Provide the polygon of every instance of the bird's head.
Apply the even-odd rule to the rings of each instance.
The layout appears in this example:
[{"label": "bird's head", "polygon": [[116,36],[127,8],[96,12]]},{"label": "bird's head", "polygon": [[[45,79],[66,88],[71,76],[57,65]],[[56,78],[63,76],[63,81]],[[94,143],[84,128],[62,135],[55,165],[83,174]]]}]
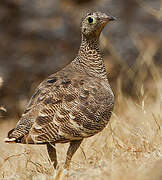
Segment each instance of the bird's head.
[{"label": "bird's head", "polygon": [[90,12],[92,13],[88,13],[82,17],[81,26],[81,33],[86,36],[89,36],[94,35],[98,37],[99,37],[100,34],[103,29],[107,23],[111,21],[116,20],[116,18],[114,17],[101,12]]}]

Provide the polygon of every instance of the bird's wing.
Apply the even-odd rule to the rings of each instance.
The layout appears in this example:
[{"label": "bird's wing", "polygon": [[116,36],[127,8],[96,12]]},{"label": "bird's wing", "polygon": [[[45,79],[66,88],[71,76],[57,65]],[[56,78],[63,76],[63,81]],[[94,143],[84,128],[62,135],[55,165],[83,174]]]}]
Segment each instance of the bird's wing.
[{"label": "bird's wing", "polygon": [[20,120],[16,128],[21,133],[23,127],[29,133],[25,137],[26,143],[35,143],[58,142],[66,142],[83,138],[91,136],[102,130],[106,125],[112,110],[113,103],[111,95],[101,84],[99,79],[95,79],[87,76],[78,74],[76,75],[67,73],[63,74],[62,73],[53,75],[41,83],[33,97],[32,97],[27,109]]}]

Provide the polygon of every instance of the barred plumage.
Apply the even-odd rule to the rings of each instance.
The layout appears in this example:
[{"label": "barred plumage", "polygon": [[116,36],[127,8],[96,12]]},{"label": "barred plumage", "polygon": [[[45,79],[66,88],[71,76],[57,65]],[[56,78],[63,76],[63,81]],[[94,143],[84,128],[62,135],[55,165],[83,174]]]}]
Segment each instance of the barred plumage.
[{"label": "barred plumage", "polygon": [[83,139],[94,135],[102,130],[107,125],[113,109],[114,101],[114,96],[107,79],[105,66],[102,59],[99,49],[99,44],[98,42],[100,33],[104,27],[110,20],[114,20],[113,17],[100,12],[93,12],[85,15],[82,20],[81,29],[82,36],[81,45],[77,56],[70,64],[60,71],[52,75],[41,83],[32,97],[26,110],[23,114],[16,127],[8,133],[8,138],[5,139],[6,142],[12,142],[28,144],[47,144],[48,153],[54,165],[55,169],[57,165],[57,160],[55,147],[55,143],[63,143],[70,142],[70,143],[65,164],[65,168],[69,168],[70,161],[73,155],[81,143]]}]

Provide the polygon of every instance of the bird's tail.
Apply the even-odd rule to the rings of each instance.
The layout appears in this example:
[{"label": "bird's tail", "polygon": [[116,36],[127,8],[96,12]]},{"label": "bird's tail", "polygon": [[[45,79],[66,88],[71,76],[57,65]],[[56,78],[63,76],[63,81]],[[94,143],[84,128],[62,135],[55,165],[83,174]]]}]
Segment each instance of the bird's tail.
[{"label": "bird's tail", "polygon": [[[4,142],[9,143],[21,143],[25,144],[27,143],[26,139],[32,126],[35,119],[37,115],[37,110],[35,113],[35,109],[28,111],[24,114],[22,116],[18,122],[15,128],[9,131],[7,136],[8,137],[4,139]],[[27,140],[29,141],[29,139]],[[27,142],[29,143],[31,142]],[[33,143],[32,141],[31,143]]]},{"label": "bird's tail", "polygon": [[21,143],[21,139],[25,136],[23,134],[17,131],[16,130],[15,128],[11,130],[8,132],[7,138],[4,139],[4,142],[9,143]]}]

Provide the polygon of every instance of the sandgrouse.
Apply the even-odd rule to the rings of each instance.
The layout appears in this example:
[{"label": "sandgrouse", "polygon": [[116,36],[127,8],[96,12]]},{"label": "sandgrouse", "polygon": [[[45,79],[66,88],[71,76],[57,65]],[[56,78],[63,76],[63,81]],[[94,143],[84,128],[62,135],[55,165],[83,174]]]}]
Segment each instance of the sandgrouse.
[{"label": "sandgrouse", "polygon": [[55,146],[56,143],[65,143],[70,142],[70,144],[67,153],[65,164],[65,168],[68,169],[73,155],[80,145],[83,139],[94,135],[103,130],[109,121],[114,105],[114,96],[109,84],[106,73],[105,65],[104,65],[102,57],[99,50],[99,37],[102,30],[109,21],[115,20],[115,18],[100,12],[91,12],[93,13],[88,13],[82,18],[81,25],[81,45],[77,56],[71,63],[61,70],[50,76],[39,85],[31,99],[25,111],[22,115],[15,128],[8,132],[8,136],[4,141],[8,143],[39,144],[46,144],[49,156],[55,168],[57,167],[57,158]]}]

